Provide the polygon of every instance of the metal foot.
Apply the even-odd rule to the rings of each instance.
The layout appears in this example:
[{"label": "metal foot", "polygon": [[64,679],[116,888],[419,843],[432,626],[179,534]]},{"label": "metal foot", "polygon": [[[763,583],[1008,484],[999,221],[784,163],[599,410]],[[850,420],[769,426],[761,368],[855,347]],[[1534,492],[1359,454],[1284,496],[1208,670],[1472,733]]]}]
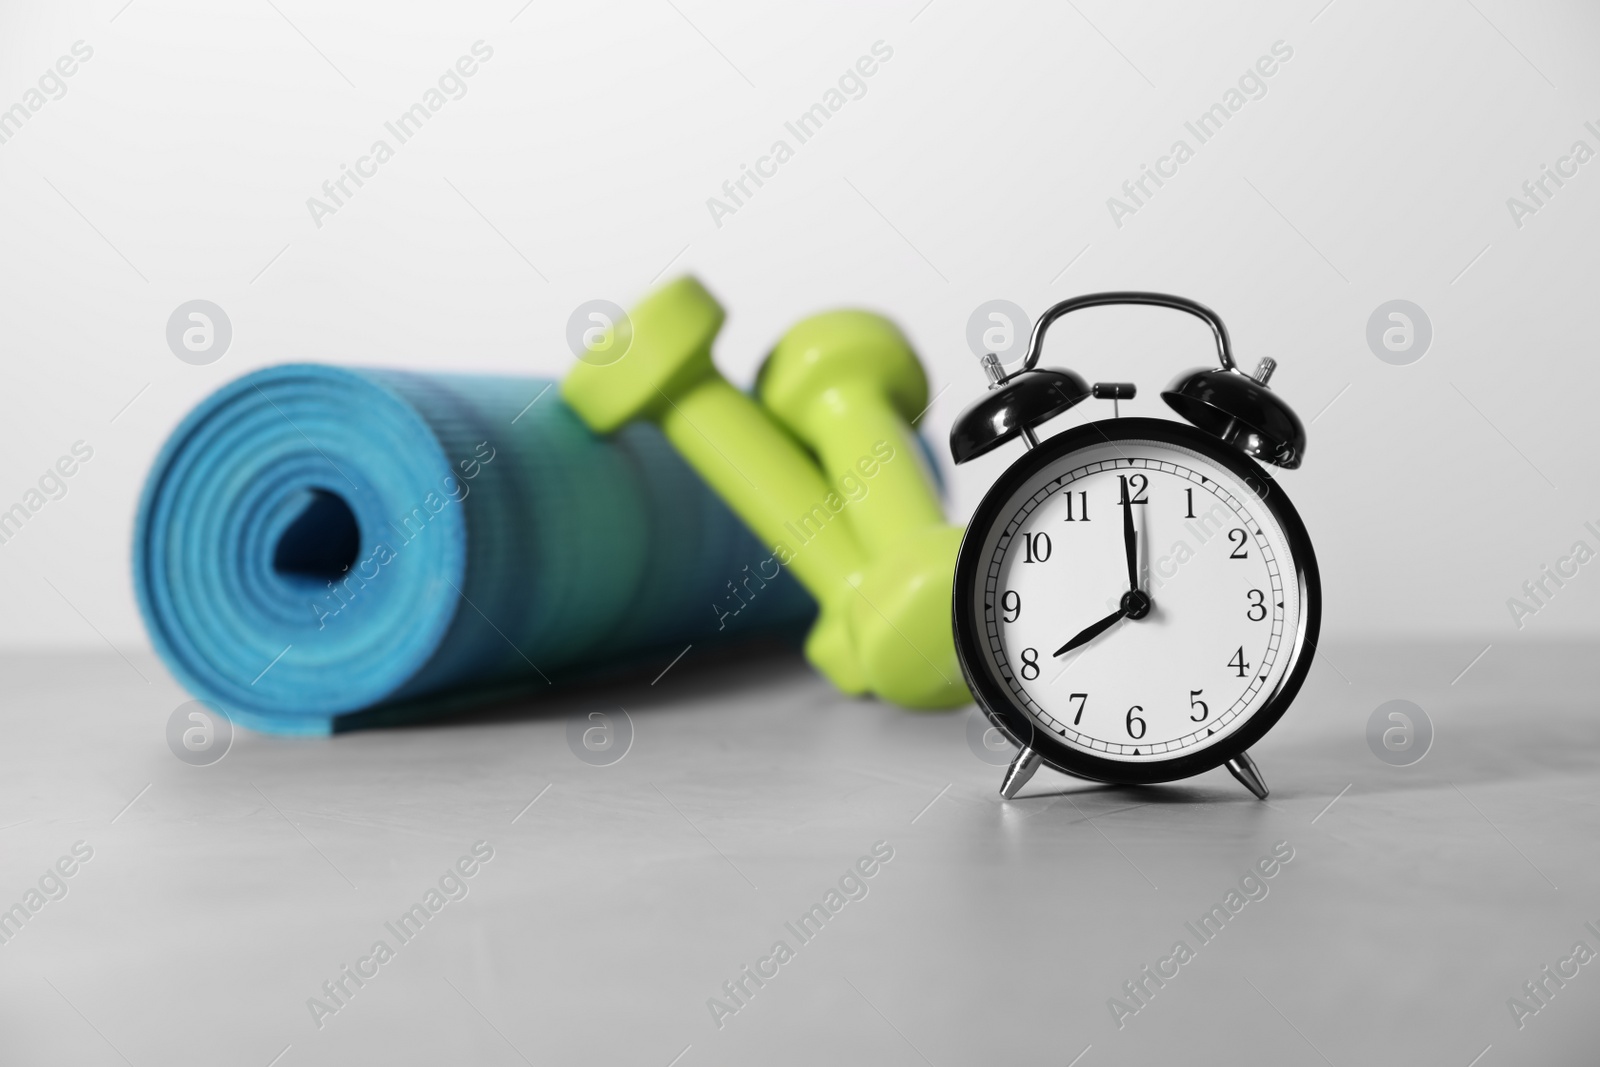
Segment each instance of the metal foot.
[{"label": "metal foot", "polygon": [[1006,799],[1013,799],[1017,793],[1032,777],[1042,762],[1042,757],[1030,748],[1023,747],[1009,766],[1000,788],[1000,795]]},{"label": "metal foot", "polygon": [[1247,753],[1242,753],[1235,758],[1228,761],[1226,765],[1235,778],[1260,800],[1265,800],[1270,793],[1262,777],[1258,767]]}]

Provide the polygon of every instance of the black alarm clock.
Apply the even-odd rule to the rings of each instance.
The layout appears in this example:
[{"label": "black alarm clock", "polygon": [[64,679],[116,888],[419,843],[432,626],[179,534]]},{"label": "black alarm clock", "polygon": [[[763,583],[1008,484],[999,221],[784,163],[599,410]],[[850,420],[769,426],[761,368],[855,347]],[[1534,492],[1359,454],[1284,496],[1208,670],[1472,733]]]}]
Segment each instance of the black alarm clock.
[{"label": "black alarm clock", "polygon": [[[1248,750],[1280,719],[1301,687],[1314,655],[1321,615],[1319,570],[1304,524],[1283,490],[1256,460],[1292,470],[1302,463],[1306,434],[1301,421],[1267,384],[1276,363],[1264,358],[1253,376],[1238,370],[1222,319],[1197,301],[1159,293],[1115,292],[1081,296],[1055,304],[1036,322],[1022,368],[1008,375],[994,354],[983,357],[991,389],[961,414],[951,433],[952,458],[960,465],[1020,436],[1029,450],[1003,472],[975,510],[959,551],[952,601],[956,647],[966,681],[985,714],[1021,749],[1002,780],[1001,795],[1011,799],[1043,762],[1068,775],[1107,783],[1144,784],[1187,778],[1223,764],[1259,799],[1269,792]],[[1137,395],[1131,383],[1099,383],[1092,388],[1072,370],[1036,368],[1048,326],[1070,311],[1117,304],[1152,305],[1188,312],[1211,326],[1220,366],[1181,373],[1161,396],[1187,422],[1120,416],[1120,401]],[[1039,440],[1037,427],[1091,396],[1113,401],[1114,416]]]}]

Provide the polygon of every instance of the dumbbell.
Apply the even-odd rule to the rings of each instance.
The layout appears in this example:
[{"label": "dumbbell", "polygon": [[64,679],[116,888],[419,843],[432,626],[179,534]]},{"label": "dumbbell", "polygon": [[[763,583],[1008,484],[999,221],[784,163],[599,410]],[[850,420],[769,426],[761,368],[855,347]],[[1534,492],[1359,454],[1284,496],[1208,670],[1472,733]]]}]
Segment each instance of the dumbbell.
[{"label": "dumbbell", "polygon": [[[850,630],[850,618],[866,558],[850,526],[826,507],[832,491],[808,454],[751,397],[733,387],[712,365],[711,346],[725,319],[724,310],[696,279],[686,276],[658,288],[629,313],[632,339],[623,359],[606,363],[577,362],[561,384],[561,395],[588,426],[597,433],[610,433],[637,418],[656,422],[671,445],[766,545],[789,548],[778,556],[819,603],[819,615],[804,643],[806,658],[842,692],[859,695],[867,689]],[[612,338],[603,335],[595,347],[607,347]]]},{"label": "dumbbell", "polygon": [[[686,277],[668,284],[645,299],[630,315],[633,339],[624,359],[606,365],[578,363],[562,384],[562,395],[592,430],[609,433],[635,417],[658,421],[667,439],[764,542],[790,548],[778,556],[820,603],[819,618],[806,642],[806,657],[843,692],[871,691],[909,707],[943,707],[968,700],[957,668],[938,665],[937,642],[924,633],[929,621],[924,589],[929,581],[944,581],[945,595],[934,614],[949,644],[949,584],[954,552],[943,562],[941,573],[899,578],[900,559],[872,566],[845,512],[861,502],[848,503],[796,441],[757,403],[724,380],[711,364],[710,345],[723,321],[723,310],[696,280]],[[909,457],[909,444],[895,445]]]},{"label": "dumbbell", "polygon": [[954,569],[963,531],[947,522],[910,423],[925,410],[928,400],[927,378],[907,339],[891,321],[868,311],[840,310],[809,317],[786,332],[758,372],[757,393],[765,408],[819,457],[830,482],[837,486],[859,485],[865,491],[843,510],[867,555],[868,565],[859,591],[868,609],[852,614],[852,632],[868,686],[887,699],[913,708],[955,706],[969,702],[954,646],[951,612]]}]

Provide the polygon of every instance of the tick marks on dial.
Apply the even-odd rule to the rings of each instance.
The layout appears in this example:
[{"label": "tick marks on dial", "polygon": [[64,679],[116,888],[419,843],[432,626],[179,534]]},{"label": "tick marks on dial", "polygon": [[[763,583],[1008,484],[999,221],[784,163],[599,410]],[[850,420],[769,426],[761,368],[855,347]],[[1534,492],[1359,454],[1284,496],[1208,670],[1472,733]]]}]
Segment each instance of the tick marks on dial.
[{"label": "tick marks on dial", "polygon": [[[1143,745],[1125,747],[1113,738],[1100,738],[1082,731],[1088,727],[1078,727],[1070,713],[1064,721],[1054,717],[1037,701],[1048,699],[1049,688],[1030,692],[1035,687],[1027,685],[1013,670],[1005,649],[1006,641],[999,632],[1000,591],[1008,568],[1012,562],[1037,562],[1020,559],[1021,553],[1015,553],[1016,541],[1029,538],[1030,525],[1044,522],[1036,512],[1051,498],[1070,491],[1069,499],[1079,496],[1076,484],[1083,478],[1101,472],[1108,483],[1126,483],[1143,468],[1182,479],[1216,498],[1213,503],[1233,512],[1241,536],[1247,533],[1261,550],[1251,549],[1249,557],[1262,559],[1270,570],[1278,547],[1266,533],[1267,524],[1247,511],[1250,497],[1229,481],[1212,479],[1181,462],[1169,463],[1144,457],[1117,456],[1061,473],[1030,498],[1019,492],[1014,500],[1011,518],[997,534],[988,574],[981,586],[979,601],[989,620],[989,646],[1003,686],[1009,690],[1013,701],[1052,735],[1059,735],[1070,746],[1115,758],[1144,760]],[[1200,728],[1183,737],[1157,739],[1164,742],[1160,752],[1153,746],[1149,754],[1153,760],[1169,750],[1175,752],[1202,748],[1233,731],[1241,717],[1248,718],[1268,692],[1263,685],[1246,688],[1227,709],[1212,709],[1211,722],[1190,724]],[[1085,645],[1100,638],[1122,622],[1137,618],[1137,605],[1128,603],[1140,593],[1151,596],[1141,587],[1146,571],[1136,571],[1129,575],[1123,602],[1119,603],[1119,611],[1091,628],[1092,633],[1084,634],[1055,653],[1062,659],[1062,668],[1045,685],[1054,683],[1081,658]],[[1277,571],[1265,576],[1267,592],[1285,593]],[[1273,623],[1275,639],[1287,605],[1286,595],[1284,600],[1266,603],[1276,606],[1277,617]],[[1262,673],[1257,679],[1263,683],[1275,676],[1272,661],[1256,666]],[[1129,475],[1118,476],[1114,473],[1117,458],[1130,470]],[[1146,531],[1142,528],[1135,531],[1136,541],[1143,541]],[[1125,508],[1124,523],[1114,524],[1122,527],[1132,516],[1131,509]],[[1122,485],[1122,492],[1131,495],[1131,486]],[[1020,642],[1025,630],[1013,635]],[[1046,575],[1034,573],[1033,578],[1043,580]],[[1127,540],[1127,529],[1122,529],[1123,541]],[[1183,497],[1180,493],[1178,507],[1182,507]],[[1036,615],[1035,622],[1041,622],[1044,617]],[[1114,526],[1103,533],[1113,534]],[[1248,677],[1248,667],[1240,673]],[[1111,651],[1110,656],[1113,661],[1117,654]],[[1030,647],[1029,655],[1038,654]],[[1079,671],[1090,669],[1079,665]],[[1118,650],[1123,646],[1113,641]],[[1092,544],[1099,545],[1098,537]]]}]

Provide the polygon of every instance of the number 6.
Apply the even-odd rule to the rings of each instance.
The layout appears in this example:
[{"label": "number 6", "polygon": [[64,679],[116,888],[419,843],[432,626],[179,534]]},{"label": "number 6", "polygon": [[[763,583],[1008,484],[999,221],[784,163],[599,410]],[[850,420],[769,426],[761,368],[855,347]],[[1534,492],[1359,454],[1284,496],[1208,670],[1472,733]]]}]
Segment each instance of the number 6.
[{"label": "number 6", "polygon": [[[1140,739],[1146,734],[1146,721],[1133,713],[1143,711],[1142,706],[1132,706],[1126,716],[1125,725],[1129,736],[1136,740]],[[1134,732],[1134,723],[1138,723],[1138,732]]]}]

